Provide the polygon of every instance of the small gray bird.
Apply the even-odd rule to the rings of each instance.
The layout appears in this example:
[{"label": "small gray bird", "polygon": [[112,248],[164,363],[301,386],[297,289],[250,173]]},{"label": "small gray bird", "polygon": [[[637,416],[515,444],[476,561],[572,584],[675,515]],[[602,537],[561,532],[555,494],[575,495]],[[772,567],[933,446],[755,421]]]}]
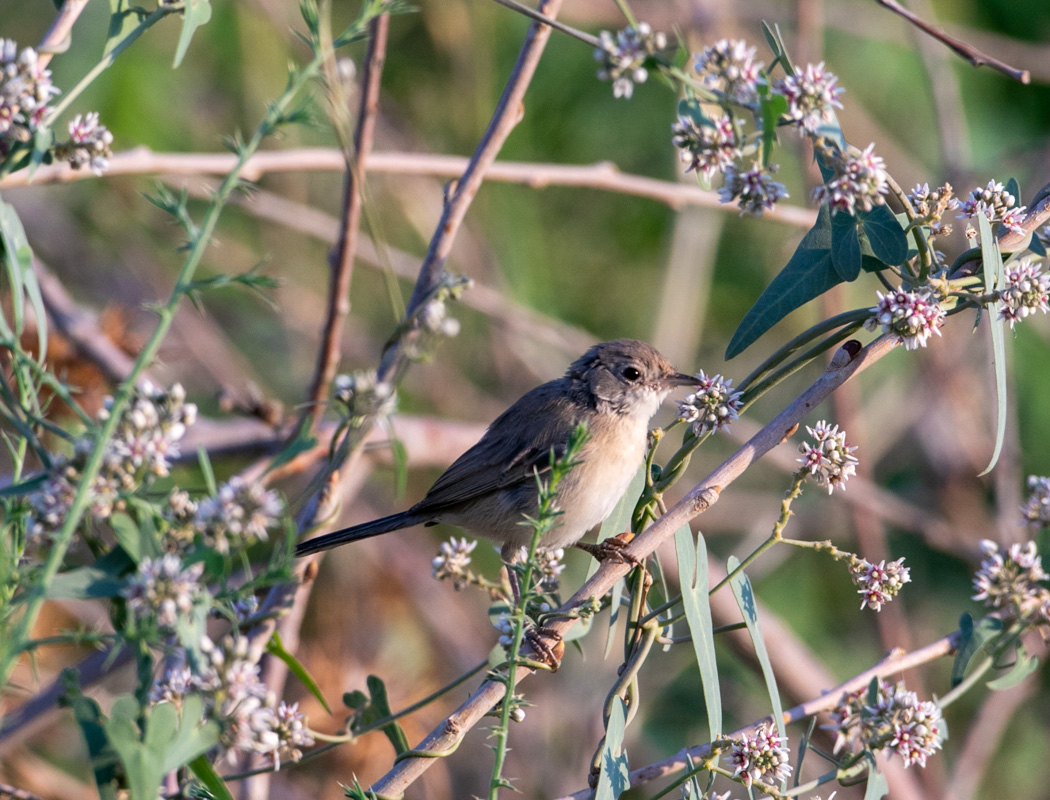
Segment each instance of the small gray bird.
[{"label": "small gray bird", "polygon": [[673,387],[695,383],[694,377],[677,372],[657,350],[645,342],[621,339],[596,345],[574,362],[563,377],[539,386],[524,395],[493,422],[478,443],[465,452],[437,480],[422,500],[406,511],[326,534],[296,545],[296,556],[303,556],[342,544],[417,525],[451,524],[501,544],[505,561],[531,540],[531,529],[521,524],[525,515],[536,515],[538,501],[535,471],[549,468],[550,451],[562,452],[577,424],[585,423],[589,436],[580,453],[579,462],[559,484],[557,504],[562,513],[557,524],[539,543],[544,549],[571,546],[609,515],[641,465],[645,452],[649,422]]}]

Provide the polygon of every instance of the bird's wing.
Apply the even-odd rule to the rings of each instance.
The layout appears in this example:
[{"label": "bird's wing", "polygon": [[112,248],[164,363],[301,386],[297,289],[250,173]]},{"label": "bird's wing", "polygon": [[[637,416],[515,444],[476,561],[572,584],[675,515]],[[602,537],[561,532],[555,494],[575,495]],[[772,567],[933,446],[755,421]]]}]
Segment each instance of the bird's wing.
[{"label": "bird's wing", "polygon": [[577,421],[566,411],[569,406],[559,380],[536,388],[524,396],[494,421],[480,441],[463,454],[441,475],[422,500],[412,509],[416,511],[434,511],[477,498],[534,479],[535,472],[549,469],[551,447],[560,455],[564,450]]}]

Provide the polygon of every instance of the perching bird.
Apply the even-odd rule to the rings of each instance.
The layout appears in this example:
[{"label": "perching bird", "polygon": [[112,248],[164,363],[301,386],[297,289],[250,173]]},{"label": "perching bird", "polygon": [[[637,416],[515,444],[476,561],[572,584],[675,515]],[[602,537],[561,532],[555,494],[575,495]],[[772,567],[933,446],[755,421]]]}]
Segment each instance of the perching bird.
[{"label": "perching bird", "polygon": [[417,525],[451,524],[501,544],[504,559],[510,561],[518,548],[530,544],[532,529],[521,524],[526,515],[535,516],[539,504],[535,471],[549,468],[551,448],[562,453],[577,424],[585,424],[589,435],[579,454],[576,465],[558,485],[557,506],[562,512],[555,527],[540,540],[539,547],[552,549],[572,545],[609,515],[642,463],[646,447],[649,422],[673,387],[695,383],[694,377],[677,372],[653,346],[637,340],[621,339],[595,345],[571,365],[565,375],[527,392],[492,423],[478,443],[461,455],[432,486],[423,499],[408,510],[298,543],[295,555],[302,556],[350,542]]}]

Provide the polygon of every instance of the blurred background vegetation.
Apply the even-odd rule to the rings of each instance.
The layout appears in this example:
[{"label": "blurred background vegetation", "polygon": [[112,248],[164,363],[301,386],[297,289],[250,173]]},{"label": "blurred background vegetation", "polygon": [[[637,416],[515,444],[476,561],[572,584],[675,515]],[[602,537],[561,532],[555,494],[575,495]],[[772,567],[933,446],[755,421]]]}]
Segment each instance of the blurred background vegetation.
[{"label": "blurred background vegetation", "polygon": [[[875,281],[868,275],[794,314],[730,364],[721,358],[736,324],[793,251],[804,228],[695,206],[678,208],[610,191],[488,182],[479,193],[447,265],[503,298],[502,312],[457,305],[463,331],[404,381],[399,408],[431,425],[436,441],[407,440],[411,468],[403,495],[382,447],[360,465],[359,493],[344,499],[345,521],[357,522],[411,503],[503,407],[532,385],[556,376],[593,340],[630,336],[650,340],[685,371],[722,372],[738,381],[781,342],[831,313],[874,304]],[[863,610],[847,573],[812,553],[773,551],[751,571],[760,599],[837,681],[856,675],[893,647],[916,647],[950,632],[967,609],[977,540],[1015,541],[1028,535],[1016,524],[1025,476],[1050,472],[1048,320],[1032,319],[1011,336],[1012,382],[1007,451],[992,476],[976,478],[991,455],[995,405],[987,333],[959,315],[927,351],[896,353],[846,387],[818,415],[842,424],[860,449],[866,479],[830,499],[811,490],[797,505],[790,536],[831,539],[870,558],[906,557],[914,581],[880,617]],[[779,23],[797,64],[825,60],[845,90],[840,118],[847,137],[861,147],[872,141],[901,186],[950,181],[961,194],[991,179],[1018,178],[1026,202],[1050,177],[1050,6],[1042,0],[914,1],[910,8],[1005,62],[1033,71],[1031,86],[967,65],[872,2],[679,2],[632,3],[637,18],[680,35],[694,52],[725,36],[747,38],[766,57],[759,21]],[[235,288],[207,293],[201,310],[183,307],[155,374],[182,382],[207,416],[230,419],[217,398],[263,396],[294,410],[311,378],[323,312],[331,239],[302,231],[339,213],[342,177],[338,172],[294,171],[260,177],[257,194],[226,213],[200,275],[243,272],[258,265],[281,286],[266,298]],[[332,552],[324,562],[304,620],[297,653],[333,702],[375,673],[386,681],[394,709],[415,701],[485,658],[496,637],[485,616],[486,598],[431,581],[429,562],[444,532],[410,530]],[[295,4],[275,0],[213,1],[213,19],[197,35],[180,70],[170,69],[179,26],[173,20],[151,31],[92,86],[70,113],[98,109],[119,150],[140,146],[178,153],[219,153],[224,135],[251,129],[284,83],[287,63],[305,56],[291,32],[301,26]],[[35,252],[119,344],[133,353],[153,324],[147,304],[167,294],[180,260],[178,230],[143,197],[161,176],[143,174],[3,191],[20,213]],[[484,130],[527,28],[527,20],[493,3],[445,0],[392,19],[375,150],[469,155]],[[614,99],[585,44],[555,33],[501,159],[563,165],[610,161],[624,172],[685,182],[669,138],[677,97],[656,79],[638,87],[630,101]],[[925,771],[911,770],[891,797],[1043,797],[1050,782],[1050,683],[1046,669],[1002,695],[977,691],[946,712],[951,738]],[[587,763],[601,735],[600,706],[619,660],[604,657],[604,617],[578,654],[570,652],[561,671],[523,685],[534,707],[513,731],[507,773],[528,797],[552,797],[584,787]],[[412,283],[389,275],[397,264],[418,265],[441,211],[442,179],[396,171],[369,174],[365,229],[381,255],[355,268],[343,369],[373,367]],[[641,717],[627,733],[631,765],[639,766],[705,740],[705,713],[693,654],[678,647],[647,662]],[[42,715],[26,736],[0,741],[0,777],[47,797],[92,796],[79,733],[64,713]],[[739,481],[700,522],[714,556],[745,555],[770,532],[794,453],[785,446]],[[369,783],[385,772],[393,756],[387,740],[376,734],[245,791],[277,798],[342,796],[336,781]],[[483,729],[471,734],[458,753],[434,766],[409,796],[453,799],[484,791],[492,764]],[[720,652],[728,729],[768,714],[768,701],[743,641]],[[76,26],[71,47],[52,61],[55,85],[68,89],[97,61],[105,39],[109,7],[93,0]],[[55,11],[48,0],[0,0],[0,35],[28,46],[42,39]],[[786,133],[781,173],[794,205],[807,206],[815,178],[808,151]],[[575,0],[560,18],[593,33],[624,25],[612,0]],[[318,91],[314,127],[286,129],[269,147],[336,146]],[[766,421],[817,373],[813,367],[752,408],[733,438]],[[413,744],[467,695],[465,688],[406,720]],[[924,698],[948,691],[948,660],[906,677]],[[39,658],[37,679],[43,684],[86,652],[68,648]],[[720,438],[699,451],[690,476],[698,480],[735,446]],[[294,680],[285,696],[302,701],[319,731],[338,727]],[[51,608],[48,625],[90,624],[87,610],[73,603]],[[108,387],[85,366],[80,383],[98,403]],[[581,582],[587,558],[572,553],[564,587]],[[221,478],[248,464],[244,455],[215,462]],[[483,544],[475,560],[494,574],[497,555]],[[119,670],[94,687],[98,697],[121,686]],[[208,179],[171,179],[200,192]],[[337,3],[336,14],[350,20],[356,5]],[[787,705],[809,699],[782,687]],[[261,216],[275,196],[291,203]],[[798,667],[773,659],[778,674]],[[201,485],[189,471],[178,482]]]}]

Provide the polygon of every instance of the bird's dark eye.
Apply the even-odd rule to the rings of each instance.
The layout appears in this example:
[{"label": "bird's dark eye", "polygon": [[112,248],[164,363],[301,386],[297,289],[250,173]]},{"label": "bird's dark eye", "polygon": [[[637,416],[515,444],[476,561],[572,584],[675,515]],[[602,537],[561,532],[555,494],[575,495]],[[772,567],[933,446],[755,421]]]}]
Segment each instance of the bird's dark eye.
[{"label": "bird's dark eye", "polygon": [[632,382],[637,381],[641,376],[640,370],[632,366],[629,366],[623,369],[622,374],[625,379]]}]

